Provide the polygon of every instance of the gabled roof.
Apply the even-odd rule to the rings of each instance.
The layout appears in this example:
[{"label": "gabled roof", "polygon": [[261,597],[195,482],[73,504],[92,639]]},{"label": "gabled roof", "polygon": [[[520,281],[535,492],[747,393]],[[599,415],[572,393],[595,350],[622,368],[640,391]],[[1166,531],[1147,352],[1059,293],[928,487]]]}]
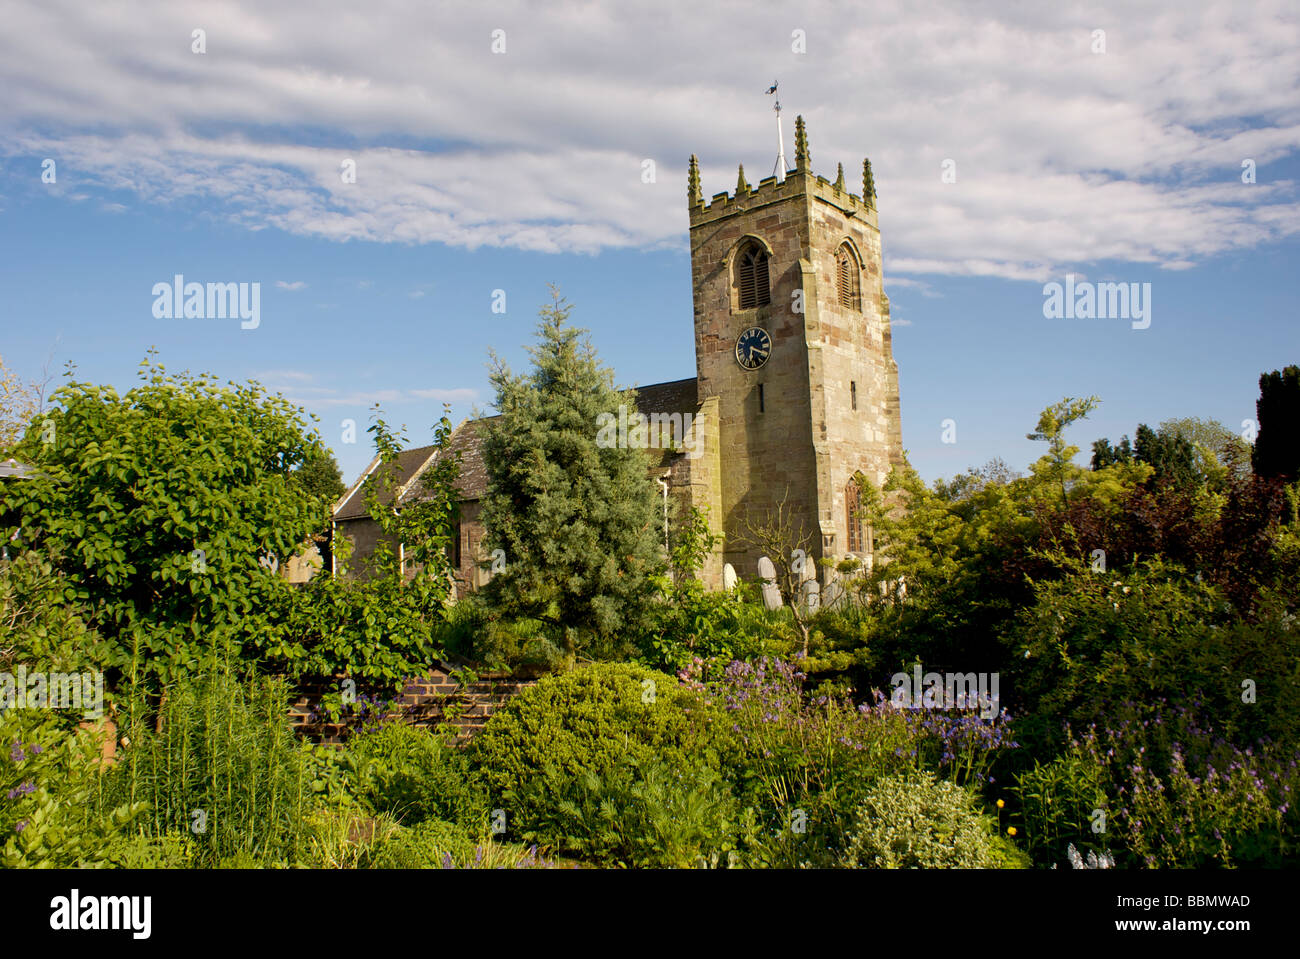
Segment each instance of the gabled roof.
[{"label": "gabled roof", "polygon": [[[462,421],[449,438],[448,455],[459,455],[459,477],[456,484],[463,502],[481,499],[486,490],[488,480],[482,449],[482,425],[497,420],[499,416]],[[690,378],[636,388],[638,411],[645,413],[695,413],[698,408],[697,379]],[[420,477],[437,460],[437,446],[426,446],[404,451],[398,459],[396,491],[399,506],[415,501],[420,493]],[[365,479],[380,465],[377,457],[338,504],[334,516],[335,521],[358,519],[368,516],[362,490]],[[383,502],[386,506],[392,499],[391,495],[384,498]]]},{"label": "gabled roof", "polygon": [[[400,496],[404,488],[436,452],[436,447],[432,445],[406,450],[399,454],[394,465],[389,468],[394,482],[379,490],[381,504],[387,506],[392,502],[394,495]],[[364,494],[365,480],[382,467],[380,460],[376,455],[363,474],[344,495],[334,511],[335,521],[361,518],[368,516]]]}]

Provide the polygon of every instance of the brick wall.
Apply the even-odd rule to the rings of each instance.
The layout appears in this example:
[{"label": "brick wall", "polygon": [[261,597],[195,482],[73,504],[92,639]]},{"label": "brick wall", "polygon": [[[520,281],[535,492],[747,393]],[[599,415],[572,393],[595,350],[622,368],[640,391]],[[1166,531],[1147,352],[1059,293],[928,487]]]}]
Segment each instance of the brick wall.
[{"label": "brick wall", "polygon": [[[449,668],[444,665],[419,678],[409,679],[384,714],[387,720],[397,720],[416,727],[431,728],[447,723],[455,728],[459,742],[465,742],[482,728],[493,713],[526,687],[533,684],[534,680],[515,680],[502,673],[478,673],[476,682],[461,684],[453,678]],[[290,705],[290,724],[298,733],[320,742],[341,743],[349,731],[349,725],[325,722],[318,713],[319,702],[326,693],[339,691],[342,677],[332,680],[320,680],[300,684],[297,696]],[[365,689],[357,689],[358,699],[375,700]]]}]

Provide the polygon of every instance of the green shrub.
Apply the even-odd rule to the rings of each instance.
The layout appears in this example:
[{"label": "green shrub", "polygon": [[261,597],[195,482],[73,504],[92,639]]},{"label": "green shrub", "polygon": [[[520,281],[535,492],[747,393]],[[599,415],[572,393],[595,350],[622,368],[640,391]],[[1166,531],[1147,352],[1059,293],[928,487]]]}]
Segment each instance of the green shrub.
[{"label": "green shrub", "polygon": [[377,847],[371,861],[372,868],[396,869],[411,869],[434,868],[453,865],[462,866],[474,861],[476,844],[460,825],[435,819],[425,819],[413,827],[401,828]]},{"label": "green shrub", "polygon": [[546,811],[544,798],[524,788],[549,765],[560,775],[571,778],[586,770],[600,775],[626,758],[642,764],[656,758],[674,766],[693,754],[708,762],[712,754],[708,744],[715,715],[691,692],[666,675],[633,665],[607,663],[581,667],[562,675],[546,677],[517,696],[491,718],[471,747],[473,759],[491,790],[493,801],[506,811],[508,835],[520,835],[540,826]]},{"label": "green shrub", "polygon": [[144,812],[145,803],[133,799],[116,804],[98,801],[102,794],[98,740],[89,730],[68,730],[56,714],[44,710],[12,709],[0,712],[0,865],[9,868],[59,868],[110,865],[104,849],[127,837],[129,827]]},{"label": "green shrub", "polygon": [[1068,847],[1073,844],[1084,852],[1093,851],[1099,854],[1106,851],[1105,835],[1092,833],[1093,813],[1099,809],[1106,813],[1110,805],[1106,796],[1105,770],[1074,749],[1045,764],[1035,762],[1034,767],[1018,775],[1012,791],[1019,801],[1024,825],[1024,844],[1035,862],[1045,865],[1066,861]]},{"label": "green shrub", "polygon": [[845,866],[876,868],[992,868],[1007,864],[1010,857],[1000,845],[989,821],[977,811],[970,793],[927,772],[918,775],[886,777],[871,787],[859,807],[844,859]]},{"label": "green shrub", "polygon": [[730,865],[739,860],[736,837],[742,818],[739,806],[716,770],[698,761],[669,765],[656,759],[642,764],[630,760],[606,767],[602,772],[585,770],[568,777],[549,767],[524,789],[525,800],[537,811],[538,826],[525,837],[605,866],[680,868],[703,865]]},{"label": "green shrub", "polygon": [[165,869],[176,869],[191,868],[195,863],[195,852],[193,838],[189,833],[169,832],[157,837],[150,837],[138,834],[117,839],[103,849],[103,859],[106,864],[117,868],[138,869],[154,868]]},{"label": "green shrub", "polygon": [[428,820],[444,820],[477,833],[486,821],[489,806],[486,787],[464,753],[448,743],[442,733],[388,722],[376,729],[360,733],[349,740],[346,751],[356,761],[353,768],[364,767],[364,774],[356,787],[357,797],[375,812],[389,812],[408,826]]}]

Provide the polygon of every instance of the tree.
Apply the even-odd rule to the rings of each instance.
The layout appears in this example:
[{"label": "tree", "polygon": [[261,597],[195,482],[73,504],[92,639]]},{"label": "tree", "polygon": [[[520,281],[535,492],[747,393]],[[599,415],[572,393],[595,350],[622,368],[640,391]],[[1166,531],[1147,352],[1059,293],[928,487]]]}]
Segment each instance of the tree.
[{"label": "tree", "polygon": [[31,421],[41,411],[41,395],[37,385],[23,380],[18,374],[8,368],[0,356],[0,452],[11,450],[22,437]]},{"label": "tree", "polygon": [[1300,366],[1290,365],[1279,371],[1262,374],[1259,381],[1260,395],[1256,405],[1259,430],[1252,457],[1252,464],[1256,475],[1267,478],[1279,478],[1288,483],[1300,478]]},{"label": "tree", "polygon": [[1160,433],[1181,437],[1191,444],[1193,451],[1193,464],[1201,483],[1213,489],[1223,489],[1230,480],[1244,479],[1250,472],[1252,447],[1240,435],[1230,430],[1218,420],[1184,417],[1163,421],[1158,428]]},{"label": "tree", "polygon": [[1073,464],[1073,458],[1079,451],[1078,447],[1066,444],[1063,433],[1071,424],[1085,418],[1100,402],[1098,397],[1092,396],[1085,399],[1067,398],[1045,409],[1041,414],[1035,431],[1026,435],[1029,440],[1048,442],[1050,450],[1030,468],[1036,476],[1047,480],[1060,488],[1062,506],[1068,506],[1068,487],[1082,470]]},{"label": "tree", "polygon": [[552,287],[553,303],[541,310],[531,373],[516,375],[494,354],[491,377],[500,417],[484,424],[483,453],[488,480],[481,511],[488,551],[503,550],[504,565],[484,590],[486,602],[498,612],[540,620],[559,632],[566,654],[572,658],[581,642],[593,642],[609,653],[612,644],[625,644],[648,623],[655,578],[666,566],[660,544],[656,495],[644,450],[596,442],[600,414],[617,415],[620,407],[636,418],[635,393],[615,390],[612,373],[601,366],[584,330],[567,326],[571,308]]},{"label": "tree", "polygon": [[804,581],[815,580],[812,532],[807,528],[801,512],[788,504],[788,488],[784,497],[772,508],[761,513],[755,511],[747,514],[739,540],[740,545],[759,552],[769,558],[776,572],[775,582],[790,612],[801,642],[802,655],[807,656],[811,630],[812,613],[807,608],[804,592]]},{"label": "tree", "polygon": [[273,571],[325,522],[325,503],[305,495],[291,482],[291,472],[320,447],[297,410],[280,397],[268,396],[258,384],[220,386],[210,375],[169,375],[149,359],[142,363],[141,384],[121,396],[114,389],[71,380],[53,394],[43,427],[29,430],[14,454],[40,471],[36,478],[6,485],[0,507],[0,533],[13,551],[49,550],[66,580],[65,597],[85,611],[86,624],[112,645],[114,665],[136,669],[141,679],[164,683],[195,667],[213,650],[235,650],[268,627],[265,611],[277,591],[291,588]]},{"label": "tree", "polygon": [[332,453],[321,447],[309,449],[304,461],[291,475],[298,487],[307,495],[333,504],[347,488],[342,479],[342,471]]}]

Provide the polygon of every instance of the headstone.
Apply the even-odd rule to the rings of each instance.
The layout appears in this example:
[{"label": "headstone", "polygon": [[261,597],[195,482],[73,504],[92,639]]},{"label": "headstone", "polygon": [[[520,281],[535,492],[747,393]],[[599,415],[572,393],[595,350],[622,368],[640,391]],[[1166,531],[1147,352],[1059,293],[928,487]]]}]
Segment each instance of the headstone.
[{"label": "headstone", "polygon": [[775,566],[769,558],[765,556],[759,559],[758,566],[758,571],[762,584],[762,598],[766,609],[770,611],[782,608],[783,604],[779,589],[776,584],[776,573]]},{"label": "headstone", "polygon": [[814,613],[818,611],[820,607],[820,586],[814,578],[813,580],[808,580],[803,583],[803,604],[809,613]]},{"label": "headstone", "polygon": [[829,580],[825,588],[822,598],[822,605],[826,608],[835,608],[845,601],[846,593],[841,579],[838,575]]},{"label": "headstone", "polygon": [[729,591],[734,589],[737,583],[737,576],[734,567],[729,563],[725,563],[723,570],[723,589]]}]

